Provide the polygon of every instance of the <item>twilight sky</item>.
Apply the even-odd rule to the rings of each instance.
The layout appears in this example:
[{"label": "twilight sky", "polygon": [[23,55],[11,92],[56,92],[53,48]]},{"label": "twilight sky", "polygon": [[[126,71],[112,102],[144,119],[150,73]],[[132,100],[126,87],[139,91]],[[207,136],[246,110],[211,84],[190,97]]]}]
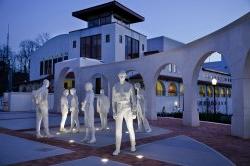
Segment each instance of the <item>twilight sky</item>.
[{"label": "twilight sky", "polygon": [[[250,11],[250,0],[118,0],[118,1],[141,15],[145,17],[145,22],[135,24],[130,26],[135,30],[144,34],[149,38],[163,35],[185,43],[187,43],[206,35],[226,25]],[[19,43],[21,40],[30,39],[34,39],[39,33],[48,32],[52,37],[60,34],[67,33],[70,31],[86,27],[86,24],[82,21],[71,16],[71,12],[89,7],[110,1],[111,0],[0,0],[0,45],[5,44],[6,42],[7,25],[10,24],[10,46],[14,51],[18,51]]]}]

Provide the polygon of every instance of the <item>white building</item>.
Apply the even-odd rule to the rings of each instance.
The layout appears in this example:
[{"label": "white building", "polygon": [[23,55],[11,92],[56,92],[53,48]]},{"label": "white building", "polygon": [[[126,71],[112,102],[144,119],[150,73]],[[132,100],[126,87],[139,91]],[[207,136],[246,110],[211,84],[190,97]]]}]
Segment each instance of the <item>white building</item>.
[{"label": "white building", "polygon": [[[57,36],[51,39],[42,47],[35,52],[31,57],[30,82],[36,82],[45,78],[49,78],[52,83],[51,89],[53,92],[53,77],[55,69],[55,64],[70,59],[84,57],[98,60],[103,63],[110,63],[122,61],[129,59],[140,58],[144,56],[157,56],[157,53],[171,50],[184,46],[185,44],[163,36],[147,40],[146,36],[131,29],[130,24],[136,23],[144,21],[144,17],[129,9],[116,1],[112,1],[104,4],[78,11],[72,13],[72,16],[84,21],[88,22],[88,27],[83,29],[72,31],[67,34]],[[223,113],[231,114],[231,101],[230,97],[231,85],[231,80],[229,72],[216,68],[216,65],[212,63],[206,63],[201,70],[198,81],[199,87],[199,95],[197,99],[198,109],[200,112],[213,111],[212,105],[214,105],[213,90],[211,83],[211,78],[217,78],[218,84],[215,90],[216,98],[216,106],[217,110]],[[156,111],[160,112],[163,110],[170,112],[181,111],[183,107],[183,91],[182,76],[175,64],[168,64],[161,72],[156,85],[156,90],[157,100]],[[66,78],[64,84],[65,88],[75,87],[74,74],[69,73]],[[95,85],[94,85],[97,94],[102,85],[102,78],[96,78]],[[131,78],[137,74],[132,73]]]}]

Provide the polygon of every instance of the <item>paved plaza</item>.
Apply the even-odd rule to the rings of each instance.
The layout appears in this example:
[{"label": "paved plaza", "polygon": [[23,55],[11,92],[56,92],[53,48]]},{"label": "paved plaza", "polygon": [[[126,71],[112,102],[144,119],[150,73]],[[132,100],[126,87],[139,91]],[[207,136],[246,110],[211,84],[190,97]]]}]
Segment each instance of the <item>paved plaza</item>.
[{"label": "paved plaza", "polygon": [[[0,157],[0,165],[92,165],[90,166],[99,165],[154,165],[154,166],[161,165],[216,165],[248,165],[250,162],[250,140],[244,140],[230,136],[230,125],[225,125],[212,123],[202,122],[201,127],[195,128],[182,126],[180,119],[164,118],[159,118],[155,121],[150,121],[153,131],[150,133],[136,133],[137,150],[134,154],[129,151],[130,144],[127,130],[124,126],[121,153],[119,156],[112,156],[112,152],[116,146],[114,146],[115,126],[112,120],[109,121],[109,129],[105,131],[100,131],[100,123],[98,118],[96,118],[96,132],[97,144],[87,144],[80,141],[84,136],[85,132],[82,115],[80,116],[81,126],[81,131],[78,133],[59,133],[60,114],[50,114],[50,125],[51,133],[55,136],[52,138],[45,138],[37,139],[35,136],[35,112],[0,112]],[[68,116],[66,128],[69,129],[69,124],[70,120]]]}]

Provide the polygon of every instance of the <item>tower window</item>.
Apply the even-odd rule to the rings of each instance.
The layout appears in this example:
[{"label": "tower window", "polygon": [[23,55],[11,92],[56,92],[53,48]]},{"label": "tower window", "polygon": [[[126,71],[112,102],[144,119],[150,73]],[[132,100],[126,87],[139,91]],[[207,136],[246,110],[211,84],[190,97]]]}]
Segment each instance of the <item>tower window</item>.
[{"label": "tower window", "polygon": [[106,43],[109,43],[110,41],[110,35],[106,35],[105,40],[106,38]]},{"label": "tower window", "polygon": [[119,38],[119,42],[122,43],[122,35],[120,35]]},{"label": "tower window", "polygon": [[73,48],[76,48],[76,41],[74,39],[73,44]]}]

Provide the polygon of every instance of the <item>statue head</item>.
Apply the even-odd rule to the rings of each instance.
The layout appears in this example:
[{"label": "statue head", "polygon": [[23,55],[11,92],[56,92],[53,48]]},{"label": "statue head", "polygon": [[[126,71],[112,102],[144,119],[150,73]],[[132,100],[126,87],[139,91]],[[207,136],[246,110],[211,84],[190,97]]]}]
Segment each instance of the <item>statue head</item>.
[{"label": "statue head", "polygon": [[43,81],[43,87],[44,85],[47,89],[49,86],[49,80],[45,79]]},{"label": "statue head", "polygon": [[75,88],[71,88],[70,91],[70,93],[73,97],[76,93],[76,89]]},{"label": "statue head", "polygon": [[64,97],[65,96],[68,96],[69,94],[69,90],[67,89],[66,88],[63,92]]},{"label": "statue head", "polygon": [[104,95],[104,89],[100,89],[100,94],[103,95]]},{"label": "statue head", "polygon": [[120,71],[118,75],[119,79],[121,83],[124,82],[127,76],[127,73],[124,71]]},{"label": "statue head", "polygon": [[88,82],[85,84],[85,89],[86,91],[90,91],[93,90],[93,86],[92,83]]},{"label": "statue head", "polygon": [[141,87],[140,83],[135,83],[134,87],[135,87],[136,90],[139,90]]}]

